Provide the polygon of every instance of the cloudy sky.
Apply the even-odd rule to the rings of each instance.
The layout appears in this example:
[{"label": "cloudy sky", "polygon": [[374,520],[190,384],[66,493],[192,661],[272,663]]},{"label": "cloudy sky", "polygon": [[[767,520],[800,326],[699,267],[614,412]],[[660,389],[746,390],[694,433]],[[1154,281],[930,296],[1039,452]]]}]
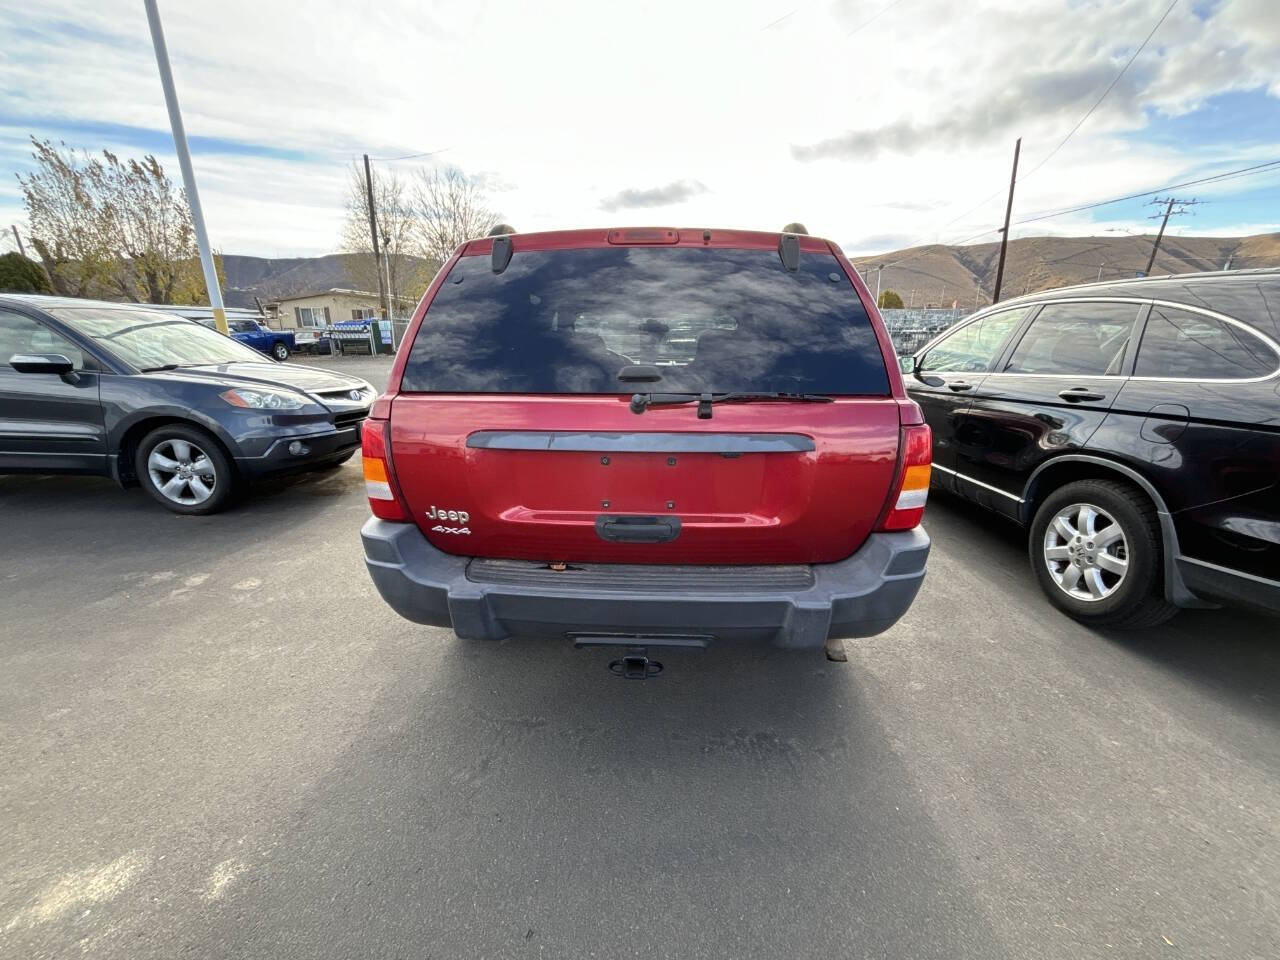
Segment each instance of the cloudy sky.
[{"label": "cloudy sky", "polygon": [[[1015,220],[1280,159],[1280,16],[1276,0],[1181,0],[1105,100],[1059,151],[1048,157],[1100,97],[1169,6],[1169,0],[683,0],[676,2],[330,2],[160,2],[212,243],[225,252],[280,257],[327,253],[338,247],[348,164],[366,152],[379,159],[442,150],[429,160],[379,160],[374,169],[411,173],[417,163],[444,161],[485,179],[493,206],[521,231],[627,223],[773,228],[795,219],[858,254],[922,243],[963,241],[999,223],[1015,137],[1024,138]],[[176,180],[176,164],[141,0],[0,0],[0,225],[24,219],[14,173],[30,167],[28,135],[60,139],[78,148],[158,154]],[[1175,232],[1226,235],[1280,230],[1280,170],[1177,190],[1207,202],[1176,224]],[[1026,223],[1014,235],[1151,229],[1142,200]],[[14,246],[6,229],[0,249]]]}]

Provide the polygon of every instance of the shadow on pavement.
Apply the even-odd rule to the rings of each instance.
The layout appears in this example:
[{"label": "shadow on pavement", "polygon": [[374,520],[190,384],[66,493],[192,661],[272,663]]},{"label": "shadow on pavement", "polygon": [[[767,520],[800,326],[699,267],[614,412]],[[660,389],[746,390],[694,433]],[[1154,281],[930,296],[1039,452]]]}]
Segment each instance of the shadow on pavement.
[{"label": "shadow on pavement", "polygon": [[850,666],[830,664],[820,654],[722,651],[665,654],[665,676],[640,683],[610,676],[607,651],[574,651],[565,644],[471,644],[434,632],[423,641],[449,645],[429,682],[420,663],[405,663],[404,681],[369,708],[378,719],[320,786],[271,855],[271,874],[228,900],[217,931],[194,933],[191,943],[225,943],[233,954],[324,956],[796,957],[869,956],[954,957],[1002,955],[942,843]]},{"label": "shadow on pavement", "polygon": [[[259,481],[224,512],[210,516],[185,516],[170,512],[139,488],[123,490],[108,478],[94,477],[27,475],[0,476],[0,509],[36,518],[39,522],[24,524],[13,536],[43,545],[62,536],[126,542],[160,532],[170,535],[177,530],[187,533],[199,531],[202,537],[242,537],[250,528],[255,538],[267,537],[279,529],[308,522],[334,497],[352,495],[364,485],[356,460],[339,467]],[[353,501],[364,508],[364,499]],[[359,523],[352,527],[353,538]]]},{"label": "shadow on pavement", "polygon": [[[1096,630],[1091,632],[1102,641],[1113,644],[1212,694],[1217,700],[1277,722],[1280,717],[1280,619],[1240,609],[1224,608],[1216,610],[1185,610],[1157,628],[1133,631]],[[992,565],[1019,578],[1019,588],[1031,594],[1025,601],[1042,603],[1046,620],[1073,623],[1045,599],[1027,567],[1025,537],[1020,528],[975,505],[951,496],[932,496],[926,522],[942,550],[962,540],[966,548],[982,553]]]}]

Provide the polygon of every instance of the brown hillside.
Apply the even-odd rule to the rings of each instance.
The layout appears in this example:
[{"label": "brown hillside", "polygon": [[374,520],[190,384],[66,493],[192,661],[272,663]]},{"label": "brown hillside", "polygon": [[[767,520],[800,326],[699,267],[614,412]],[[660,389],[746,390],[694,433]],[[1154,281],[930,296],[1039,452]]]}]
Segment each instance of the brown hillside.
[{"label": "brown hillside", "polygon": [[[964,246],[929,245],[852,259],[874,292],[878,265],[884,264],[880,288],[897,291],[907,305],[950,305],[955,300],[962,308],[990,302],[996,271],[999,243]],[[1009,243],[1002,299],[1028,292],[1104,279],[1131,278],[1144,269],[1154,240],[1153,236],[1058,237],[1018,238]],[[1221,269],[1229,262],[1233,268],[1280,266],[1280,233],[1238,238],[1165,236],[1151,273],[1157,275]]]}]

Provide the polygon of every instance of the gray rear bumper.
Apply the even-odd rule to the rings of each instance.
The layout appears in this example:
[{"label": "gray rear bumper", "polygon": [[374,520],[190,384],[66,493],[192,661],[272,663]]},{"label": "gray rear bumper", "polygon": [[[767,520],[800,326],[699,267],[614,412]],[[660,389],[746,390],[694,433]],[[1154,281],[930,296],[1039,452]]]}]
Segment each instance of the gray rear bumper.
[{"label": "gray rear bumper", "polygon": [[781,647],[822,647],[828,639],[870,636],[888,629],[909,608],[923,579],[930,542],[925,530],[872,534],[857,553],[838,563],[774,568],[785,585],[770,585],[769,567],[739,567],[589,565],[554,576],[544,566],[517,562],[480,562],[444,553],[431,545],[416,526],[370,518],[361,530],[368,570],[381,595],[401,616],[416,623],[452,627],[459,636],[470,639],[583,636],[697,636],[727,640],[764,640]]}]

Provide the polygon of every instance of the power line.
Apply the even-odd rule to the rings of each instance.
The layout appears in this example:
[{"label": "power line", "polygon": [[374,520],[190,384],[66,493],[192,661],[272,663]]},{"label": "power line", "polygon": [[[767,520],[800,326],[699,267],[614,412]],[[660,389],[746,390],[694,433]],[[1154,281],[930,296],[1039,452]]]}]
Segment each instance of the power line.
[{"label": "power line", "polygon": [[451,147],[446,147],[432,151],[412,154],[396,157],[378,158],[380,157],[369,157],[370,162],[395,162],[404,160],[415,159],[432,156],[445,152],[453,148]]},{"label": "power line", "polygon": [[1144,40],[1134,52],[1102,94],[1055,148],[1033,168],[1024,175],[1023,179],[1031,176],[1055,156],[1097,109],[1115,87],[1176,6],[1179,0],[1173,0]]},{"label": "power line", "polygon": [[[1036,173],[1056,155],[1096,110],[1112,91],[1178,3],[1178,0],[1173,0],[1169,6],[1143,41],[1097,100],[1072,128],[1057,146],[1031,169],[1018,178],[1019,183]],[[984,206],[1004,193],[1004,189],[999,189],[969,209],[942,225],[943,230]]]},{"label": "power line", "polygon": [[[1130,200],[1146,198],[1184,187],[1256,175],[1280,167],[1280,159],[1198,179],[1160,187],[1156,189],[1032,216],[1013,222],[1010,226],[1019,226]],[[1001,232],[1001,227],[992,227],[948,244],[926,244],[922,246],[962,246],[987,235]],[[885,266],[899,266],[925,254],[923,250]]]},{"label": "power line", "polygon": [[[1081,205],[1074,207],[1038,214],[1018,221],[1013,225],[1018,225],[1045,220],[1073,213],[1135,199],[1140,199],[1184,187],[1255,175],[1280,166],[1280,159],[1203,178],[1178,183],[1139,193]],[[994,231],[988,230],[983,234]]]},{"label": "power line", "polygon": [[880,17],[891,9],[899,5],[904,0],[892,0],[889,3],[867,20],[854,28],[846,34],[846,39],[854,35],[864,29]]},{"label": "power line", "polygon": [[795,14],[799,9],[798,7],[779,17],[762,27],[761,32],[766,31],[783,22]]}]

